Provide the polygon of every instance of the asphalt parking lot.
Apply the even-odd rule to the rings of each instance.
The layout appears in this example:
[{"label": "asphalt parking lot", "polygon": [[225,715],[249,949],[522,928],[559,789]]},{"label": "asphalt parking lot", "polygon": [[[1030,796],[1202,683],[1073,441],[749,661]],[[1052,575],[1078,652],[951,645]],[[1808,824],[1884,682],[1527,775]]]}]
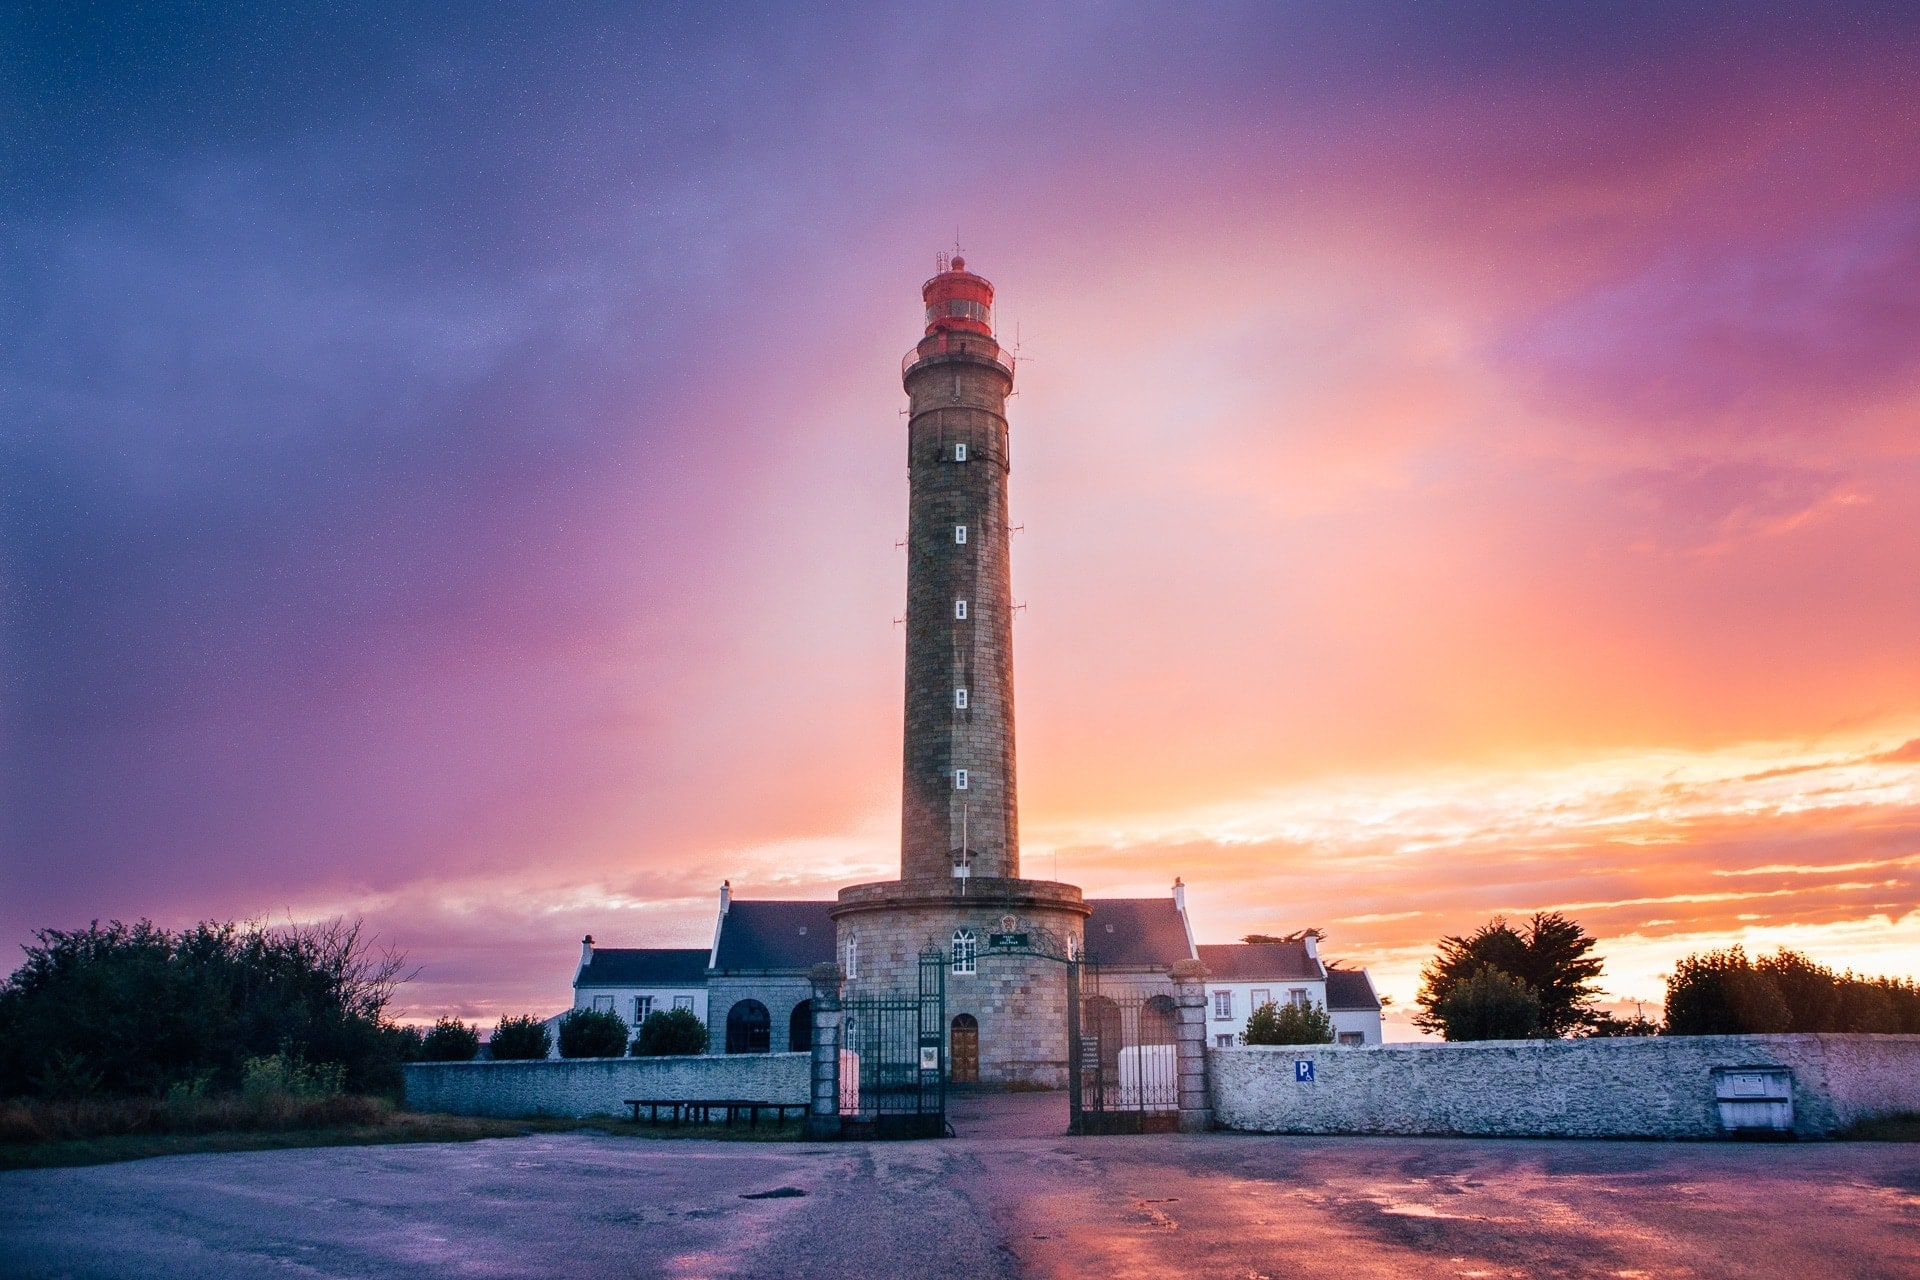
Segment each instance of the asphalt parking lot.
[{"label": "asphalt parking lot", "polygon": [[316,1149],[171,1157],[123,1164],[0,1174],[0,1270],[13,1277],[727,1277],[1267,1277],[1920,1277],[1920,1147],[1877,1144],[1782,1145],[1294,1138],[1220,1134],[1121,1138],[995,1137],[889,1144],[716,1143],[562,1134],[459,1144]]}]

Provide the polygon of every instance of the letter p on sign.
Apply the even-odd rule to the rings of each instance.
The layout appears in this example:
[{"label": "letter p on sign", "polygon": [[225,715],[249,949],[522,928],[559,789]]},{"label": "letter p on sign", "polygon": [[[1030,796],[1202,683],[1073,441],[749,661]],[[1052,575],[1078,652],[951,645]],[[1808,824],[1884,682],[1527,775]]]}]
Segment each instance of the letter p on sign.
[{"label": "letter p on sign", "polygon": [[1295,1060],[1294,1065],[1296,1083],[1313,1083],[1315,1079],[1315,1063],[1311,1060]]}]

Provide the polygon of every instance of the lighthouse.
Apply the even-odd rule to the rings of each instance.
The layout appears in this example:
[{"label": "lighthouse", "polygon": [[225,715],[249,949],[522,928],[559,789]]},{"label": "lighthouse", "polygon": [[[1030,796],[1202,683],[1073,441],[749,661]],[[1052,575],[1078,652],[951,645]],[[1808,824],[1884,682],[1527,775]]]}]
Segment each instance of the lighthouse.
[{"label": "lighthouse", "polygon": [[1059,961],[1080,954],[1090,909],[1077,886],[1021,878],[1016,783],[1008,503],[1010,435],[1006,406],[1014,384],[1014,360],[993,335],[994,287],[956,255],[922,285],[923,333],[902,361],[908,470],[907,588],[900,879],[844,887],[829,914],[836,926],[836,958],[850,994],[914,991],[923,953],[942,953],[951,1080],[1062,1086],[1066,1081],[1066,968]]},{"label": "lighthouse", "polygon": [[994,287],[957,256],[923,286],[925,334],[903,360],[903,386],[909,398],[907,428],[909,499],[901,865],[903,881],[1017,879],[1019,874],[1014,725],[1008,494],[1010,436],[1005,406],[1014,382],[1014,360],[996,341],[992,325]]}]

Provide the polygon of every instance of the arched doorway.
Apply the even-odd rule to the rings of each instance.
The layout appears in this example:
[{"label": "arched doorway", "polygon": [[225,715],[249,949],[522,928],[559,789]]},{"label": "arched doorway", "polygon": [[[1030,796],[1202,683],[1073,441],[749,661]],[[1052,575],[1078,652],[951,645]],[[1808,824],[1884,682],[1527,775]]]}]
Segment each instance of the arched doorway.
[{"label": "arched doorway", "polygon": [[753,1053],[766,1053],[770,1051],[770,1015],[765,1005],[756,1000],[749,999],[734,1003],[727,1016],[726,1027],[726,1052],[730,1054]]},{"label": "arched doorway", "polygon": [[979,1081],[979,1030],[976,1018],[972,1014],[961,1013],[952,1018],[950,1029],[949,1079],[954,1083],[973,1083]]},{"label": "arched doorway", "polygon": [[789,1021],[789,1050],[796,1052],[805,1052],[811,1050],[812,1012],[812,1000],[805,1000],[796,1005],[792,1011]]},{"label": "arched doorway", "polygon": [[1144,1002],[1140,1014],[1140,1043],[1145,1044],[1175,1044],[1176,1008],[1171,997],[1164,995],[1155,995]]}]

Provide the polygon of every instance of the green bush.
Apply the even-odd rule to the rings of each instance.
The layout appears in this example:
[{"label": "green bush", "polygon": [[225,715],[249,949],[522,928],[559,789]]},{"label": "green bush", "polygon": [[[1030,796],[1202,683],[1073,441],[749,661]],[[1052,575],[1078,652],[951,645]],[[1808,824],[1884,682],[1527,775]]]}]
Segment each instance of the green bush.
[{"label": "green bush", "polygon": [[419,1055],[421,1060],[432,1062],[463,1062],[473,1060],[477,1055],[480,1043],[477,1029],[451,1017],[441,1016],[423,1038]]},{"label": "green bush", "polygon": [[338,1065],[347,1088],[356,1092],[397,1092],[400,1066],[417,1052],[418,1037],[386,1019],[386,1007],[405,966],[400,956],[372,953],[359,925],[341,922],[270,929],[257,925],[205,923],[175,933],[143,920],[132,925],[95,922],[83,930],[41,930],[23,962],[0,986],[0,1095],[161,1097],[176,1085],[205,1079],[203,1087],[226,1093],[240,1089],[247,1060],[284,1054],[303,1063]]},{"label": "green bush", "polygon": [[532,1060],[548,1058],[552,1045],[551,1035],[540,1018],[530,1015],[502,1017],[488,1042],[492,1057],[496,1060]]},{"label": "green bush", "polygon": [[1242,1035],[1242,1043],[1249,1045],[1291,1045],[1328,1044],[1334,1041],[1334,1030],[1330,1016],[1322,1005],[1311,1003],[1278,1005],[1270,1001],[1256,1008],[1249,1018],[1246,1032]]},{"label": "green bush", "polygon": [[567,1059],[620,1057],[625,1055],[628,1038],[628,1026],[615,1012],[576,1007],[563,1016],[557,1025],[560,1056]]},{"label": "green bush", "polygon": [[707,1051],[709,1037],[707,1027],[688,1009],[678,1008],[670,1011],[654,1011],[645,1018],[631,1046],[631,1055],[640,1057],[698,1055]]},{"label": "green bush", "polygon": [[1487,964],[1468,977],[1452,984],[1431,1011],[1429,1022],[1450,1041],[1506,1040],[1539,1037],[1542,1033],[1540,999],[1529,983]]}]

